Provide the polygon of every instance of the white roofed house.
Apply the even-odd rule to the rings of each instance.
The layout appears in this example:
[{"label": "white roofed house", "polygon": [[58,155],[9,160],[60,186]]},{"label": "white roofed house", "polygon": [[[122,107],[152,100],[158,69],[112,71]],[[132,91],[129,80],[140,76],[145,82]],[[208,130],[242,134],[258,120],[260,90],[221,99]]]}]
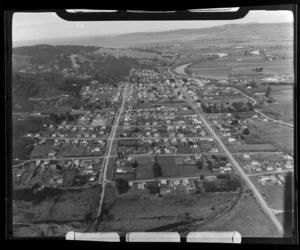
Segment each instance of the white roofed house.
[{"label": "white roofed house", "polygon": [[230,137],[229,139],[228,137],[228,142],[231,143],[232,143],[236,142],[236,138]]},{"label": "white roofed house", "polygon": [[292,170],[294,166],[291,162],[292,161],[287,161],[285,165],[285,168],[291,170]]}]

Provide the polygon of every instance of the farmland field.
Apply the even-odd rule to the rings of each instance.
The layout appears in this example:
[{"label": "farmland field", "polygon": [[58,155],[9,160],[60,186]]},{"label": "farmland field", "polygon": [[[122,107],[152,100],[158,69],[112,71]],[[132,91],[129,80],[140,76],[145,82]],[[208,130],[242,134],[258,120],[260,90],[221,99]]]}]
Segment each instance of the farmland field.
[{"label": "farmland field", "polygon": [[[241,54],[232,55],[225,58],[219,58],[214,60],[197,63],[187,66],[187,70],[192,73],[194,73],[203,77],[218,79],[226,79],[240,75],[247,75],[270,74],[286,74],[290,75],[294,74],[293,63],[289,61],[285,60],[265,61],[260,57],[254,57],[250,56],[246,57],[242,57],[242,51]],[[252,70],[256,67],[263,67],[263,72],[257,72]]]}]

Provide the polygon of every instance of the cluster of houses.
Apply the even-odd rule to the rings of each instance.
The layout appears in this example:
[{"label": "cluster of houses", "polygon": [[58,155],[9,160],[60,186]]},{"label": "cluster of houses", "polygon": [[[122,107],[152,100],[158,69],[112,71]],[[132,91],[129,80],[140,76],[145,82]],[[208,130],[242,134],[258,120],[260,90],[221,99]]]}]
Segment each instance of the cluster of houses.
[{"label": "cluster of houses", "polygon": [[150,139],[143,138],[135,140],[118,140],[118,151],[127,155],[130,154],[175,154],[196,153],[194,154],[201,153],[218,153],[219,149],[215,141],[211,138],[178,138]]},{"label": "cluster of houses", "polygon": [[282,172],[288,171],[289,172],[293,172],[294,166],[294,158],[286,154],[280,153],[276,153],[276,155],[270,156],[270,160],[263,160],[263,161],[255,159],[256,158],[254,154],[252,153],[244,153],[243,156],[245,163],[243,167],[248,173],[265,172],[271,171]]},{"label": "cluster of houses", "polygon": [[278,174],[274,175],[267,175],[259,176],[258,179],[259,183],[263,185],[282,185],[286,183],[286,176],[282,174]]},{"label": "cluster of houses", "polygon": [[160,106],[158,107],[148,108],[131,110],[129,109],[125,111],[124,116],[123,126],[148,126],[154,125],[152,126],[161,125],[195,125],[202,124],[196,114],[195,114],[185,106],[181,107],[172,107]]},{"label": "cluster of houses", "polygon": [[[13,168],[13,180],[15,184],[21,181],[25,178],[27,178],[30,180],[25,181],[27,185],[31,186],[35,184],[40,184],[41,189],[48,187],[69,187],[81,180],[80,185],[92,185],[96,184],[97,179],[101,171],[102,167],[102,162],[100,159],[92,160],[66,160],[62,161],[44,160],[37,160],[34,162],[27,163],[17,168]],[[75,179],[70,182],[66,183],[66,176],[68,171],[72,170],[77,174],[72,177]]]},{"label": "cluster of houses", "polygon": [[154,126],[147,125],[144,127],[137,127],[123,126],[119,137],[141,138],[165,138],[174,137],[181,138],[182,143],[183,142],[187,142],[186,137],[209,137],[207,132],[203,125],[200,124],[196,125],[167,125],[155,126],[155,123]]},{"label": "cluster of houses", "polygon": [[155,70],[149,69],[142,69],[132,68],[131,71],[131,76],[132,76],[131,80],[135,82],[136,81],[143,83],[151,81],[156,83],[165,81],[167,77],[166,74],[161,73]]},{"label": "cluster of houses", "polygon": [[[25,136],[39,138],[50,138],[64,140],[68,143],[71,139],[69,138],[79,138],[74,140],[76,140],[84,138],[90,139],[91,138],[106,138],[108,137],[111,130],[111,126],[105,126],[105,122],[101,122],[101,125],[99,124],[100,122],[96,124],[98,125],[81,126],[77,125],[69,125],[65,124],[57,125],[50,124],[48,127],[45,123],[44,126],[47,130],[36,133],[29,133]],[[92,121],[94,122],[94,120],[98,118],[96,118]]]},{"label": "cluster of houses", "polygon": [[85,86],[81,89],[80,93],[83,100],[84,100],[88,99],[90,103],[92,103],[96,102],[100,104],[106,104],[106,106],[111,106],[115,104],[119,104],[122,100],[122,94],[124,86],[125,85],[121,84],[116,87],[113,86],[108,84],[106,85],[101,84],[100,85],[98,81],[92,81],[92,85]]},{"label": "cluster of houses", "polygon": [[[162,195],[178,191],[180,192],[180,191],[188,193],[195,191],[196,191],[196,186],[194,182],[194,179],[184,178],[175,179],[171,178],[173,179],[161,179],[156,181],[157,185],[158,185],[160,190],[160,194]],[[131,189],[138,190],[142,190],[147,189],[151,184],[152,186],[155,182],[153,181],[129,181],[129,187],[131,187]]]},{"label": "cluster of houses", "polygon": [[231,113],[215,114],[210,115],[206,115],[206,117],[209,123],[217,125],[226,124],[232,124],[230,123],[234,120],[238,120],[239,124],[262,122],[268,122],[269,120],[265,117],[260,114],[261,113],[251,112],[246,112],[248,113],[243,113],[238,115],[241,117],[237,118],[233,115]]},{"label": "cluster of houses", "polygon": [[132,89],[129,93],[129,100],[139,103],[158,103],[179,102],[183,102],[184,100],[184,96],[176,86],[173,86],[172,88],[171,84],[161,83],[152,84],[142,83],[137,83],[136,85],[132,85],[131,88]]}]

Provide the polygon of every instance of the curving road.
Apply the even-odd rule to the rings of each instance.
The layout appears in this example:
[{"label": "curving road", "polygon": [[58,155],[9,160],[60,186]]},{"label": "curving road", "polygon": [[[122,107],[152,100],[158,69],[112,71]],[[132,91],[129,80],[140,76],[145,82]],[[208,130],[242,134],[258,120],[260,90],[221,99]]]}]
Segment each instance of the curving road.
[{"label": "curving road", "polygon": [[211,127],[203,117],[199,111],[196,105],[194,104],[189,95],[182,87],[178,82],[175,77],[174,73],[170,72],[170,69],[169,71],[175,80],[176,83],[179,88],[186,98],[188,103],[196,113],[199,117],[208,130],[212,135],[215,139],[226,155],[230,160],[232,164],[235,169],[247,184],[255,195],[258,201],[265,212],[269,217],[280,233],[281,235],[285,234],[284,230],[282,226],[259,192],[256,188],[255,186],[250,179],[243,170],[239,164],[232,155],[224,144]]},{"label": "curving road", "polygon": [[[292,127],[294,127],[294,125],[293,124],[285,123],[285,122],[273,119],[265,115],[260,111],[256,109],[255,108],[255,112],[259,113],[266,118],[274,122],[278,123]],[[254,104],[254,106],[257,102],[254,99],[240,91],[235,88],[232,87],[230,88],[238,92],[244,96],[248,99],[250,99]]]}]

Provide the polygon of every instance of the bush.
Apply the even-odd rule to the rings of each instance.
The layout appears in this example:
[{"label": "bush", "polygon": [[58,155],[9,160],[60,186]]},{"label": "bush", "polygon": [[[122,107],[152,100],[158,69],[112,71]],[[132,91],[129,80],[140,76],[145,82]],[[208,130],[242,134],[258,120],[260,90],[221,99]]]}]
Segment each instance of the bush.
[{"label": "bush", "polygon": [[119,194],[126,193],[128,191],[129,187],[128,182],[126,180],[120,179],[116,179],[116,186],[119,193]]},{"label": "bush", "polygon": [[243,135],[249,135],[250,134],[250,130],[247,128],[245,128],[242,132]]},{"label": "bush", "polygon": [[162,175],[161,167],[156,161],[153,166],[153,170],[154,176],[155,178],[163,176]]}]

